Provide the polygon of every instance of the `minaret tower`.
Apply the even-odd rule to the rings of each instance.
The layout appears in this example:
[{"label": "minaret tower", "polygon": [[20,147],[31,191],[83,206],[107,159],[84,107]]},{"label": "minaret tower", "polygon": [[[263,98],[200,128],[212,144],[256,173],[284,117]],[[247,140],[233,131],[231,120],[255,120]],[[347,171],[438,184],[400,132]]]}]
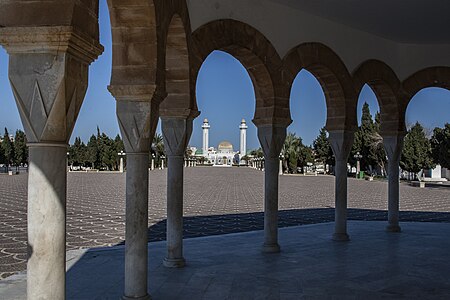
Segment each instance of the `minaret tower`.
[{"label": "minaret tower", "polygon": [[240,158],[241,158],[246,155],[246,130],[248,129],[248,125],[247,127],[246,123],[245,119],[242,119],[241,123],[239,129],[240,127]]},{"label": "minaret tower", "polygon": [[203,156],[207,156],[208,152],[209,144],[209,132],[210,126],[208,120],[209,119],[204,119],[202,127],[203,131],[203,146],[202,148],[203,152]]}]

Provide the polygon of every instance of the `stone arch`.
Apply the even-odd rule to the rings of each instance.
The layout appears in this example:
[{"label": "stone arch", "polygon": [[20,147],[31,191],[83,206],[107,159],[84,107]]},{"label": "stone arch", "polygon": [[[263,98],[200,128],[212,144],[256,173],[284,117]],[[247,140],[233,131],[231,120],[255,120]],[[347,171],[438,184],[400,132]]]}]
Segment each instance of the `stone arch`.
[{"label": "stone arch", "polygon": [[289,92],[297,75],[302,69],[306,69],[314,75],[321,85],[325,95],[327,107],[327,122],[326,126],[329,131],[334,130],[342,130],[347,129],[354,130],[356,127],[356,111],[357,99],[350,74],[341,59],[331,49],[324,45],[319,43],[304,43],[292,49],[288,52],[283,60],[284,68],[289,85]]},{"label": "stone arch", "polygon": [[263,34],[247,24],[234,20],[226,19],[224,20],[217,20],[206,24],[197,29],[192,35],[193,41],[192,66],[192,78],[191,89],[195,91],[196,82],[199,71],[202,64],[209,54],[216,50],[221,50],[226,52],[238,59],[246,69],[253,83],[255,91],[256,102],[255,114],[253,122],[257,125],[270,124],[288,124],[291,122],[289,109],[289,102],[287,88],[282,79],[282,62],[277,52],[270,42],[265,38]]},{"label": "stone arch", "polygon": [[438,87],[450,90],[450,67],[430,67],[421,70],[415,73],[403,81],[401,86],[403,95],[402,102],[402,108],[401,115],[404,121],[406,118],[406,112],[409,104],[412,99],[417,93],[423,89],[431,87]]},{"label": "stone arch", "polygon": [[167,33],[165,41],[164,73],[162,86],[164,91],[167,96],[165,100],[161,103],[160,112],[165,115],[169,115],[173,114],[177,116],[185,115],[188,116],[192,114],[191,110],[195,111],[198,110],[191,105],[190,86],[190,66],[189,51],[185,26],[181,17],[175,13],[167,27]]},{"label": "stone arch", "polygon": [[142,89],[147,94],[151,94],[156,87],[157,53],[157,31],[155,6],[153,0],[122,1],[120,0],[107,0],[111,22],[113,56],[112,63],[111,88],[117,90],[126,89],[132,86],[135,88]]},{"label": "stone arch", "polygon": [[381,123],[381,131],[383,135],[393,135],[399,132],[405,132],[404,119],[401,113],[401,99],[399,95],[399,90],[401,85],[400,81],[395,73],[388,65],[381,61],[377,60],[368,60],[361,64],[353,73],[353,80],[356,93],[359,95],[364,85],[367,84],[374,92],[377,98],[380,107]]},{"label": "stone arch", "polygon": [[413,97],[421,90],[425,88],[432,87],[438,87],[450,90],[450,67],[431,67],[419,71],[415,73],[403,81],[402,86],[404,92],[406,96],[406,102],[405,109],[408,104]]}]

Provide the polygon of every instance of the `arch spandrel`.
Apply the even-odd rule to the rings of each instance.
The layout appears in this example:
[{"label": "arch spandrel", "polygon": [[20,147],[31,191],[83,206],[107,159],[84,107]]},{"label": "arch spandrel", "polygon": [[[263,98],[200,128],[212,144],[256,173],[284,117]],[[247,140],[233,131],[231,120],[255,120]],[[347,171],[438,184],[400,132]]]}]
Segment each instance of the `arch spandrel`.
[{"label": "arch spandrel", "polygon": [[298,73],[304,68],[314,75],[321,85],[325,95],[327,107],[327,122],[326,126],[328,130],[353,130],[357,127],[356,116],[357,97],[353,85],[352,79],[345,65],[336,53],[326,46],[319,43],[306,43],[298,46],[289,51],[283,60],[284,69],[286,73],[286,78],[289,83],[290,88]]}]

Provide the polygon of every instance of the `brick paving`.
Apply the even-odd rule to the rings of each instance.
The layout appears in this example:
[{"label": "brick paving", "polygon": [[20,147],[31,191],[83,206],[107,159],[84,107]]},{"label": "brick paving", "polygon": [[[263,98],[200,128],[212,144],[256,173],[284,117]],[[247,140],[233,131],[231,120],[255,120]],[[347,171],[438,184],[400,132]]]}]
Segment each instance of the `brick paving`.
[{"label": "brick paving", "polygon": [[[185,221],[184,231],[185,237],[191,237],[257,230],[263,229],[263,172],[245,168],[185,168],[185,203],[184,207]],[[75,249],[110,246],[123,243],[125,226],[125,175],[117,173],[68,173],[67,226],[67,249]],[[280,227],[334,221],[334,176],[282,176],[280,180]],[[0,175],[0,279],[26,269],[26,201],[27,179],[26,173],[15,176]],[[420,189],[402,182],[400,189],[401,197],[401,221],[450,222],[450,187]],[[349,179],[348,193],[349,219],[356,220],[387,220],[387,181],[375,181],[371,182]],[[149,222],[149,241],[165,240],[165,220],[166,170],[155,170],[150,173]]]}]

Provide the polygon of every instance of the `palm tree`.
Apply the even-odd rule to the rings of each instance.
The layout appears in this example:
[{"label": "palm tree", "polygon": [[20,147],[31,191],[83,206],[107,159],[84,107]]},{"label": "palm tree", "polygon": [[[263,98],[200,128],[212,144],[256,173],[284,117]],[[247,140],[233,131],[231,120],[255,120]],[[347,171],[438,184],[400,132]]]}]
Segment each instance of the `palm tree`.
[{"label": "palm tree", "polygon": [[297,171],[297,166],[300,152],[301,144],[302,144],[300,138],[297,137],[295,133],[288,133],[288,134],[283,145],[282,152],[281,152],[285,159],[285,163],[284,161],[285,167],[289,173],[296,173]]},{"label": "palm tree", "polygon": [[151,150],[151,154],[154,154],[156,159],[156,164],[159,165],[162,157],[165,155],[164,146],[164,141],[162,135],[158,134],[155,134],[155,135],[152,142]]}]

